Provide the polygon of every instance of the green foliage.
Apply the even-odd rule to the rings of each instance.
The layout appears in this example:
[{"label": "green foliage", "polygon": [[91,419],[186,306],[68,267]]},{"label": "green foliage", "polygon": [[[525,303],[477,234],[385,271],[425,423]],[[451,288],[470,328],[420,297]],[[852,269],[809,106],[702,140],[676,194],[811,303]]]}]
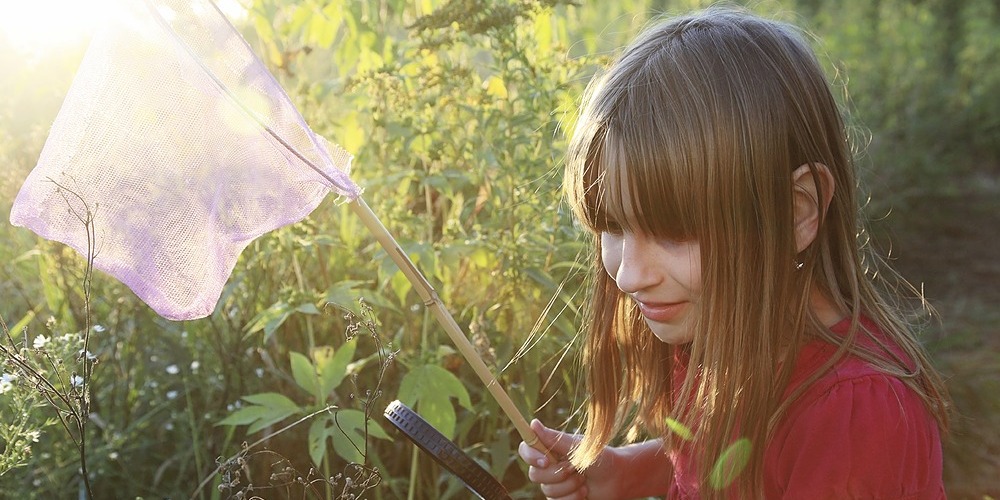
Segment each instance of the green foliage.
[{"label": "green foliage", "polygon": [[456,414],[452,406],[451,399],[455,398],[463,408],[472,410],[472,405],[468,393],[462,383],[454,374],[435,364],[428,364],[411,369],[403,378],[399,390],[399,400],[416,411],[429,423],[445,436],[451,438],[455,436]]},{"label": "green foliage", "polygon": [[[426,276],[523,413],[554,423],[575,422],[573,411],[583,400],[571,354],[577,342],[587,246],[560,200],[560,166],[580,96],[591,74],[653,16],[709,4],[701,1],[568,2],[549,0],[333,0],[252,0],[240,27],[314,129],[355,154],[353,177],[365,190],[365,198]],[[225,469],[236,475],[240,459],[251,472],[271,471],[244,441],[264,440],[268,451],[288,458],[283,466],[333,477],[352,463],[378,468],[383,483],[369,492],[375,498],[465,496],[460,485],[379,423],[380,404],[400,398],[484,465],[519,497],[535,495],[514,456],[518,438],[504,416],[427,312],[408,281],[348,209],[330,199],[304,221],[259,238],[244,251],[213,315],[202,320],[174,324],[157,317],[125,288],[102,274],[94,278],[92,316],[97,324],[90,349],[99,361],[92,380],[91,443],[92,474],[97,497],[188,497],[194,478],[211,478],[197,493],[217,499],[227,479],[216,457],[237,457]],[[996,166],[1000,142],[1000,71],[993,69],[1000,47],[1000,13],[993,1],[777,0],[751,3],[756,11],[782,14],[818,35],[821,57],[838,80],[865,158],[867,182],[906,188],[945,181],[959,171]],[[55,339],[84,329],[83,261],[69,249],[4,224],[0,229],[0,313],[16,335]],[[0,82],[0,212],[7,213],[20,184],[33,164],[80,54],[71,50],[40,63],[24,62],[0,47],[0,63],[11,69]],[[0,490],[22,492],[26,498],[60,498],[76,491],[78,458],[71,443],[56,438],[51,411],[21,385],[0,385],[0,440]],[[713,474],[724,487],[742,468],[739,441]],[[375,312],[380,343],[373,346],[375,321],[359,327],[359,296]],[[684,440],[692,432],[677,422],[670,427]]]},{"label": "green foliage", "polygon": [[270,392],[245,396],[241,398],[252,405],[238,410],[225,419],[219,422],[220,425],[250,425],[247,434],[253,434],[276,423],[301,412],[299,406],[289,398],[281,394]]},{"label": "green foliage", "polygon": [[752,452],[752,444],[748,438],[741,438],[726,448],[713,466],[709,476],[709,482],[710,486],[716,489],[723,489],[729,486],[743,471],[747,465]]},{"label": "green foliage", "polygon": [[237,426],[248,426],[246,434],[250,436],[266,430],[290,417],[326,410],[328,414],[315,419],[309,429],[307,441],[310,456],[316,466],[321,466],[326,456],[328,439],[332,439],[335,453],[349,463],[364,463],[365,454],[357,443],[362,442],[368,437],[390,439],[378,422],[372,420],[362,411],[351,409],[341,409],[327,402],[348,375],[357,344],[356,339],[344,343],[338,350],[326,345],[312,349],[311,358],[297,352],[290,352],[290,369],[297,388],[310,399],[311,403],[301,404],[282,394],[274,392],[265,392],[241,397],[248,405],[238,409],[220,421],[216,425]]}]

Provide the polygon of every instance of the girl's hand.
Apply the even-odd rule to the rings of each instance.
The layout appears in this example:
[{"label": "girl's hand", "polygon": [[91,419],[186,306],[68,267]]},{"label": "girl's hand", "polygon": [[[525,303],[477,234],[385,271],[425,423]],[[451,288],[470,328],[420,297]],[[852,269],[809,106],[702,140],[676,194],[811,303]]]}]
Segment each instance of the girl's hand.
[{"label": "girl's hand", "polygon": [[[553,464],[544,454],[521,441],[518,449],[519,455],[529,466],[528,476],[531,481],[540,485],[541,492],[549,499],[568,500],[581,500],[589,498],[600,499],[612,499],[618,497],[616,476],[612,464],[614,456],[614,449],[609,447],[605,450],[594,464],[585,471],[577,471],[565,458]],[[566,457],[575,445],[583,438],[579,435],[569,434],[547,428],[537,420],[532,420],[531,427],[541,442],[557,457]]]}]

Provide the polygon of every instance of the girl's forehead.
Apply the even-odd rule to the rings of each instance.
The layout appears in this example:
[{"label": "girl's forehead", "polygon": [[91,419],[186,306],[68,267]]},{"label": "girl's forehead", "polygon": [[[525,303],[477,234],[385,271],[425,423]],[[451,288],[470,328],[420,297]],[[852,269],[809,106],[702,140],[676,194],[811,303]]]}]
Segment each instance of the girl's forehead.
[{"label": "girl's forehead", "polygon": [[595,198],[591,200],[599,215],[621,229],[674,239],[687,239],[692,237],[693,222],[689,217],[698,210],[681,210],[682,206],[696,202],[682,194],[692,192],[685,188],[689,182],[664,155],[650,152],[647,145],[630,142],[628,137],[615,133],[609,133],[604,139],[603,154],[597,156],[592,167],[595,171],[596,183]]}]

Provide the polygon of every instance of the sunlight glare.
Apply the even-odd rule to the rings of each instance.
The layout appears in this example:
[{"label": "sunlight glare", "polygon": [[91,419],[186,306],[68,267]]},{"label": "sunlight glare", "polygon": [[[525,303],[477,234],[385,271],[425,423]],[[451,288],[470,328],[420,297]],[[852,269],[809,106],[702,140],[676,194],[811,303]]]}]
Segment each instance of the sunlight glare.
[{"label": "sunlight glare", "polygon": [[[0,0],[0,41],[21,53],[36,56],[60,49],[78,45],[85,42],[111,12],[118,0]],[[241,21],[247,14],[240,0],[217,0],[218,8],[234,22]]]},{"label": "sunlight glare", "polygon": [[89,0],[85,2],[77,0],[0,0],[0,34],[10,46],[23,53],[37,55],[60,48],[82,43],[92,34],[111,7],[113,0]]}]

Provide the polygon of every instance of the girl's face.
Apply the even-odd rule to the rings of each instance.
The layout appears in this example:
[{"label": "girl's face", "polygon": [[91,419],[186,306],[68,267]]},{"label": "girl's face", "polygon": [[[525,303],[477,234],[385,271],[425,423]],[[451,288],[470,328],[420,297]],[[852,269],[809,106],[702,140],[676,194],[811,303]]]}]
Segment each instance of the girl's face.
[{"label": "girl's face", "polygon": [[666,343],[676,345],[691,342],[694,334],[692,326],[700,294],[700,251],[697,241],[677,242],[659,239],[639,233],[627,232],[615,233],[601,232],[602,259],[604,267],[619,289],[630,296],[636,303],[646,322],[656,337]]}]

